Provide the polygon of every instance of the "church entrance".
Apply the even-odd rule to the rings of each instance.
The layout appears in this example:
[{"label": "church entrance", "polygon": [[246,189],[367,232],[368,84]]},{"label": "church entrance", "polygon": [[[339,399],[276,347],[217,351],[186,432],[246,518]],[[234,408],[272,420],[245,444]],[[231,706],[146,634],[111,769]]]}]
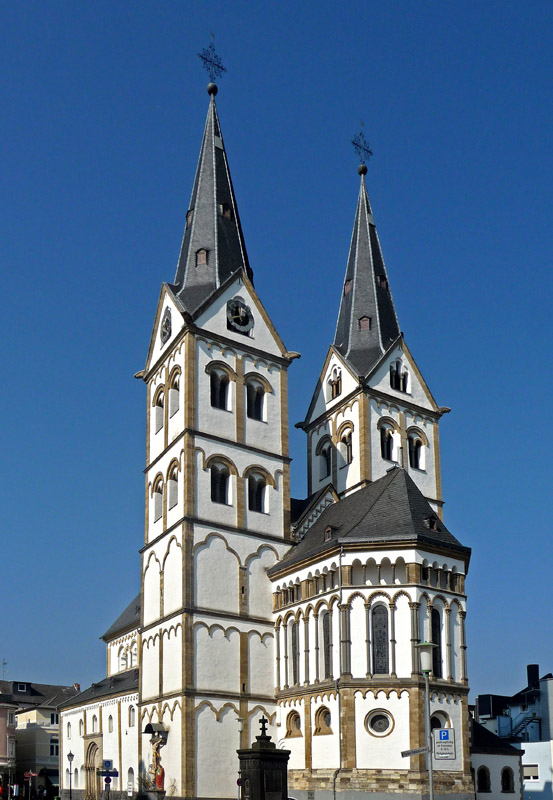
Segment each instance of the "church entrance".
[{"label": "church entrance", "polygon": [[101,767],[99,749],[96,743],[91,742],[86,752],[86,761],[84,766],[85,772],[85,800],[99,800],[101,792],[101,777],[96,773]]}]

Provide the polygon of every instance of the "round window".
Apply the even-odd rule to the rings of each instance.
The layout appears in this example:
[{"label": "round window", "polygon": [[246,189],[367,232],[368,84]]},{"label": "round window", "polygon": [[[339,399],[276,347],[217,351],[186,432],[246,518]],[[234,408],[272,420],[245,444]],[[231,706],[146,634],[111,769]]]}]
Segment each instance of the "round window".
[{"label": "round window", "polygon": [[394,721],[391,715],[387,712],[383,710],[375,710],[367,715],[365,722],[365,727],[370,734],[376,736],[386,736],[390,734],[394,726]]}]

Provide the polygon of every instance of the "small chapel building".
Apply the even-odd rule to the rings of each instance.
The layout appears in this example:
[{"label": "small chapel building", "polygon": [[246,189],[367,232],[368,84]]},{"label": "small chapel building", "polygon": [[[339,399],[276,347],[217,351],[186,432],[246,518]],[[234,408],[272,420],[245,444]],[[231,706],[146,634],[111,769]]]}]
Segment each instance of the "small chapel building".
[{"label": "small chapel building", "polygon": [[424,753],[403,757],[402,752],[425,746],[424,687],[416,644],[434,642],[431,688],[431,728],[451,728],[455,738],[455,757],[434,763],[434,795],[458,800],[475,796],[470,762],[465,623],[465,581],[471,552],[444,525],[438,423],[448,408],[438,406],[401,334],[361,164],[359,194],[335,334],[301,427],[307,436],[308,499],[290,499],[287,370],[299,353],[287,350],[254,287],[215,100],[217,87],[210,83],[208,113],[174,282],[162,284],[145,368],[137,375],[146,385],[145,525],[140,592],[103,636],[107,650],[107,676],[64,704],[61,710],[61,779],[65,799],[70,785],[76,798],[98,800],[103,787],[102,767],[113,770],[111,792],[133,796],[146,791],[192,799],[236,798],[238,771],[237,749],[250,746],[264,715],[277,746],[290,750],[289,791],[297,800],[358,800],[369,791],[383,798],[421,798],[429,792]]}]

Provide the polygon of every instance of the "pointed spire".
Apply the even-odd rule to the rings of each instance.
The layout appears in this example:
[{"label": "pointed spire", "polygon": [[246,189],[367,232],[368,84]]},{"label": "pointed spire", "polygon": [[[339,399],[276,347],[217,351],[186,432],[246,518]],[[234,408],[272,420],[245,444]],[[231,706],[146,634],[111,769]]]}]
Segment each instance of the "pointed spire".
[{"label": "pointed spire", "polygon": [[365,184],[366,165],[362,163],[358,169],[361,179],[359,195],[347,267],[344,282],[334,344],[337,349],[351,364],[361,377],[366,375],[385,351],[400,334],[399,326],[390,290],[385,266]]},{"label": "pointed spire", "polygon": [[243,269],[253,279],[247,255],[215,102],[218,87],[211,82],[208,86],[210,101],[198,165],[192,192],[175,280],[175,290],[187,311],[192,313],[209,298],[214,291],[232,275]]}]

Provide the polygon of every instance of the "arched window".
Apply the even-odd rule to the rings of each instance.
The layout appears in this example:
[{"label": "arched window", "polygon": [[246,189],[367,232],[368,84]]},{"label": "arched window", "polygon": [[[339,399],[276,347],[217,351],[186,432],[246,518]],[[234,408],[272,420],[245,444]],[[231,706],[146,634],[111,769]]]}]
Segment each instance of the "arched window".
[{"label": "arched window", "polygon": [[180,400],[180,373],[175,373],[172,378],[169,391],[169,416],[172,417],[179,410]]},{"label": "arched window", "polygon": [[110,715],[109,714],[108,721],[108,732],[113,732],[113,717]]},{"label": "arched window", "polygon": [[71,724],[69,721],[67,724],[67,739],[71,739]]},{"label": "arched window", "polygon": [[286,738],[301,736],[301,721],[299,713],[296,711],[292,711],[287,715],[286,726]]},{"label": "arched window", "polygon": [[136,710],[134,706],[130,706],[129,709],[129,727],[134,727],[136,722]]},{"label": "arched window", "polygon": [[128,667],[127,659],[128,655],[127,648],[123,646],[121,646],[118,653],[118,671],[125,671]]},{"label": "arched window", "polygon": [[484,766],[480,766],[477,771],[477,792],[489,793],[491,791],[490,774],[488,768]]},{"label": "arched window", "polygon": [[424,447],[422,440],[415,432],[410,432],[408,435],[408,444],[409,466],[415,469],[424,469],[423,447]]},{"label": "arched window", "polygon": [[129,667],[133,667],[137,665],[137,643],[138,642],[134,641],[131,646],[130,653],[130,662]]},{"label": "arched window", "polygon": [[154,403],[154,430],[156,434],[163,428],[164,422],[164,395],[161,389],[156,396]]},{"label": "arched window", "polygon": [[262,475],[256,474],[250,474],[248,477],[248,506],[249,510],[261,513],[266,512],[266,480]]},{"label": "arched window", "polygon": [[331,714],[328,708],[323,706],[316,711],[315,716],[315,726],[314,735],[319,735],[332,734],[331,723]]},{"label": "arched window", "polygon": [[254,420],[263,421],[264,417],[264,404],[265,390],[263,386],[254,380],[250,380],[246,385],[246,393],[247,417]]},{"label": "arched window", "polygon": [[83,720],[80,720],[79,723],[79,735],[82,737],[84,734],[84,724]]},{"label": "arched window", "polygon": [[341,435],[340,440],[339,448],[342,462],[342,465],[347,465],[351,463],[353,459],[352,440],[352,432],[350,428]]},{"label": "arched window", "polygon": [[168,480],[168,508],[171,509],[177,505],[178,501],[178,468],[175,464],[171,469]]},{"label": "arched window", "polygon": [[333,367],[328,381],[330,389],[330,399],[334,399],[341,395],[342,389],[342,379],[341,370],[337,367]]},{"label": "arched window", "polygon": [[331,649],[331,629],[330,624],[331,618],[329,612],[325,611],[322,615],[322,622],[321,626],[322,630],[322,667],[322,677],[326,679],[332,678],[332,663],[331,658],[332,654]]},{"label": "arched window", "polygon": [[217,463],[212,464],[210,469],[211,475],[211,500],[214,502],[227,505],[229,504],[229,469],[225,464]]},{"label": "arched window", "polygon": [[378,674],[388,674],[389,670],[389,645],[388,622],[388,612],[384,605],[378,605],[373,608],[371,616],[372,624],[372,649],[373,673]]},{"label": "arched window", "polygon": [[505,793],[512,793],[515,791],[514,778],[514,773],[511,767],[503,767],[501,774],[501,791]]},{"label": "arched window", "polygon": [[153,493],[154,507],[154,522],[158,521],[162,517],[163,513],[163,482],[160,478],[156,483],[154,487]]},{"label": "arched window", "polygon": [[129,788],[134,789],[134,771],[132,767],[128,769],[127,778],[127,783],[129,787]]},{"label": "arched window", "polygon": [[210,374],[210,388],[211,406],[218,409],[224,410],[228,410],[228,395],[229,379],[225,372],[212,371]]},{"label": "arched window", "polygon": [[390,366],[390,386],[392,389],[399,390],[400,386],[398,370],[398,362],[393,362]]},{"label": "arched window", "polygon": [[394,444],[392,428],[384,424],[380,429],[381,447],[381,454],[383,459],[391,461],[393,460],[393,446]]},{"label": "arched window", "polygon": [[433,666],[433,672],[435,678],[442,678],[442,664],[441,641],[441,619],[439,610],[435,608],[432,608],[431,613],[431,640],[436,646],[432,648]]},{"label": "arched window", "polygon": [[332,465],[332,444],[327,440],[321,445],[319,450],[320,472],[320,480],[327,478],[331,475]]},{"label": "arched window", "polygon": [[296,686],[299,682],[299,639],[298,624],[293,621],[290,631],[291,655],[292,677],[292,683]]},{"label": "arched window", "polygon": [[401,360],[398,359],[390,365],[390,385],[392,389],[406,393],[409,391],[409,374],[406,368],[402,364]]},{"label": "arched window", "polygon": [[98,723],[97,716],[95,715],[93,715],[92,720],[92,733],[97,732],[97,727]]},{"label": "arched window", "polygon": [[76,767],[73,772],[73,786],[76,790],[78,787],[78,770]]}]

